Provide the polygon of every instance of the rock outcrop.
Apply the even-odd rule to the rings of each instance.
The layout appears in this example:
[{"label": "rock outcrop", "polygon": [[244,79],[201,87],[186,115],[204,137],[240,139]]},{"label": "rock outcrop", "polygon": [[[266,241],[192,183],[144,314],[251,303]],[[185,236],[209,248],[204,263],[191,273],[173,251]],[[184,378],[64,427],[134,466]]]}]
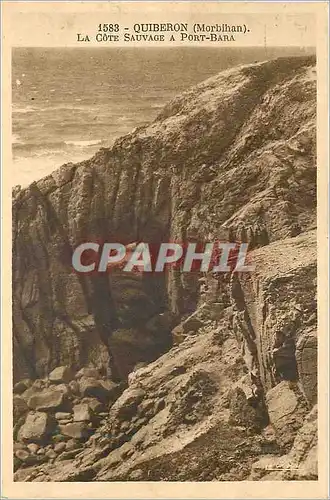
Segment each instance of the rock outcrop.
[{"label": "rock outcrop", "polygon": [[[92,158],[77,165],[65,165],[47,177],[16,193],[13,205],[13,292],[14,372],[16,409],[16,480],[41,481],[175,480],[240,480],[297,478],[314,480],[317,476],[316,450],[317,356],[316,262],[316,168],[315,125],[316,115],[315,62],[312,57],[288,58],[230,69],[192,88],[168,104],[154,122],[118,140],[111,150],[103,149]],[[126,273],[118,269],[107,274],[82,276],[72,272],[70,259],[74,247],[86,239],[98,241],[144,242],[232,240],[249,243],[249,259],[257,266],[253,273],[183,273],[173,268],[166,273]]]}]

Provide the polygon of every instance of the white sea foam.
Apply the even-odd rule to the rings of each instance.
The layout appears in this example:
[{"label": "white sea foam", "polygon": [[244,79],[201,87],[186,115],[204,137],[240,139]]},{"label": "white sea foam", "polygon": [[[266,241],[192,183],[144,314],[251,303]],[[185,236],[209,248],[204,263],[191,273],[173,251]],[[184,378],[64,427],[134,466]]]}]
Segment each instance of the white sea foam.
[{"label": "white sea foam", "polygon": [[74,111],[78,110],[79,111],[90,112],[90,108],[85,107],[81,105],[79,106],[74,106],[70,105],[64,106],[62,105],[58,106],[38,107],[34,107],[27,105],[29,106],[27,106],[23,108],[13,106],[12,109],[12,113],[21,113],[21,114],[37,112],[42,112],[63,111]]},{"label": "white sea foam", "polygon": [[21,108],[17,108],[13,107],[12,112],[15,113],[19,113],[23,114],[28,113],[35,112],[35,108],[34,108],[31,106],[26,106],[28,107]]},{"label": "white sea foam", "polygon": [[91,140],[89,141],[65,141],[66,146],[67,145],[71,145],[79,147],[86,147],[95,145],[103,143],[102,142],[102,140]]}]

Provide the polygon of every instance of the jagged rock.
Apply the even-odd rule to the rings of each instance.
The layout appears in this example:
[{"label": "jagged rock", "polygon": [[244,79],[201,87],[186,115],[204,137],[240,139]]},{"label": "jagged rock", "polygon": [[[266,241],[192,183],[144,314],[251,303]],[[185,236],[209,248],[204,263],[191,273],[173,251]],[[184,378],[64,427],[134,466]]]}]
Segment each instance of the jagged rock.
[{"label": "jagged rock", "polygon": [[184,341],[185,338],[190,335],[193,335],[200,331],[204,331],[205,327],[209,324],[210,325],[214,320],[218,321],[222,317],[224,309],[224,305],[220,303],[213,302],[205,302],[199,306],[197,310],[184,321],[178,325],[171,331],[173,343],[176,345]]},{"label": "jagged rock", "polygon": [[127,389],[122,395],[114,404],[112,407],[112,413],[116,414],[119,418],[124,420],[132,416],[143,399],[146,393],[141,389]]},{"label": "jagged rock", "polygon": [[94,397],[102,402],[106,401],[108,396],[108,391],[103,387],[99,381],[93,378],[88,378],[82,377],[79,382],[80,393],[82,397]]},{"label": "jagged rock", "polygon": [[101,380],[100,382],[102,386],[107,392],[107,402],[113,403],[122,393],[126,386],[126,384],[122,382],[120,383],[116,383],[110,380]]},{"label": "jagged rock", "polygon": [[75,377],[77,380],[83,377],[88,378],[99,379],[100,377],[100,372],[96,368],[90,367],[86,367],[82,368],[76,373]]},{"label": "jagged rock", "polygon": [[74,375],[70,367],[66,366],[60,366],[56,368],[49,374],[49,381],[55,384],[59,384],[63,383],[68,384],[74,377]]},{"label": "jagged rock", "polygon": [[93,414],[99,414],[103,412],[105,408],[105,405],[96,399],[90,398],[83,398],[81,402],[87,404]]},{"label": "jagged rock", "polygon": [[80,393],[82,397],[88,397],[95,398],[103,403],[116,399],[122,390],[120,385],[116,384],[111,381],[105,380],[106,381],[101,380],[99,381],[95,379],[82,377],[79,381]]},{"label": "jagged rock", "polygon": [[[138,467],[139,477],[151,481],[176,481],[247,480],[255,457],[264,453],[265,438],[245,425],[230,424],[230,414],[242,408],[243,395],[231,406],[228,394],[248,372],[253,373],[265,394],[274,391],[268,402],[277,440],[288,449],[302,422],[303,406],[296,390],[304,378],[298,381],[299,369],[294,348],[305,334],[316,330],[315,300],[316,282],[316,201],[315,82],[314,57],[280,59],[228,70],[189,90],[168,104],[153,123],[117,140],[111,149],[102,149],[91,160],[65,167],[15,194],[13,206],[13,256],[14,380],[29,376],[44,377],[56,364],[77,366],[97,365],[112,372],[113,380],[125,379],[138,362],[150,363],[130,376],[130,386],[109,410],[109,415],[100,426],[96,439],[86,442],[79,456],[68,464],[52,462],[42,480],[50,481],[127,481]],[[172,324],[163,329],[145,325],[161,311],[169,311],[179,325],[194,315],[201,302],[197,273],[181,273],[179,269],[170,268],[165,276],[133,275],[114,270],[110,278],[90,276],[83,280],[63,262],[63,234],[67,246],[72,248],[91,234],[99,241],[111,234],[124,241],[152,241],[211,240],[223,238],[247,240],[253,249],[249,256],[256,265],[255,273],[241,273],[234,281],[220,274],[205,279],[204,299],[234,307],[230,319],[218,309],[213,312],[204,307],[205,315],[187,331],[182,328],[183,343],[172,348],[170,334]],[[132,391],[141,391],[145,394],[123,420],[120,410]],[[294,398],[299,399],[286,430],[282,423],[290,418],[279,412],[276,396],[283,398],[290,417]],[[137,414],[144,399],[153,401],[156,413]],[[91,391],[102,392],[101,400],[108,401],[101,383],[95,378]],[[36,470],[29,475],[17,474],[14,479],[40,481]],[[240,328],[232,329],[237,312],[242,314]],[[47,382],[40,382],[39,392]]]},{"label": "jagged rock", "polygon": [[20,428],[18,438],[20,440],[28,442],[42,442],[49,437],[54,427],[54,423],[50,416],[46,413],[40,412],[36,412],[34,413],[29,413],[26,418],[24,425]]},{"label": "jagged rock", "polygon": [[69,423],[65,425],[60,425],[60,430],[63,435],[77,439],[83,439],[88,437],[89,433],[84,422],[72,422],[74,423]]},{"label": "jagged rock", "polygon": [[91,413],[88,404],[78,404],[80,405],[75,405],[73,408],[73,420],[76,422],[90,421],[91,417]]},{"label": "jagged rock", "polygon": [[292,445],[297,432],[302,426],[305,417],[308,410],[297,384],[283,381],[266,393],[266,402],[270,421],[274,428],[277,438],[278,443],[282,446],[285,447]]},{"label": "jagged rock", "polygon": [[122,422],[122,423],[120,427],[120,431],[124,433],[128,431],[130,428],[130,423],[126,421]]},{"label": "jagged rock", "polygon": [[29,379],[23,379],[25,380],[21,380],[15,384],[14,385],[13,390],[14,394],[18,394],[19,395],[23,393],[25,391],[32,385],[32,381]]},{"label": "jagged rock", "polygon": [[[262,233],[265,218],[270,242],[287,237],[298,222],[302,233],[315,222],[315,79],[312,57],[283,59],[229,70],[216,76],[178,97],[164,109],[155,122],[117,141],[112,149],[104,149],[82,164],[66,166],[19,192],[14,199],[14,276],[13,313],[18,334],[15,348],[15,379],[35,369],[39,377],[48,372],[51,357],[61,364],[84,366],[90,363],[107,366],[109,359],[106,346],[116,314],[129,327],[135,326],[137,318],[142,324],[158,313],[157,308],[166,306],[168,296],[171,313],[190,314],[195,309],[197,276],[182,280],[170,270],[168,283],[157,287],[152,276],[148,280],[148,294],[143,290],[141,278],[134,279],[134,286],[125,285],[123,275],[117,274],[110,285],[101,279],[83,286],[76,274],[69,272],[63,261],[61,239],[64,231],[71,246],[79,241],[88,228],[98,228],[96,238],[105,239],[109,233],[134,242],[139,227],[141,241],[160,240],[170,227],[170,240],[193,233],[202,239],[206,232],[213,232],[215,223],[236,229],[243,220],[245,227],[254,227],[257,222]],[[132,368],[138,361],[150,361],[169,348],[169,335],[160,330],[153,342],[147,331],[133,337],[137,344],[127,368]],[[41,248],[40,239],[51,222],[54,236]],[[119,356],[128,340],[119,333],[115,345]],[[25,323],[22,305],[33,306],[29,324]],[[92,294],[101,298],[95,302],[96,314],[91,315],[89,310]],[[45,264],[38,276],[33,265],[36,259]],[[194,180],[201,171],[213,172],[211,177],[201,175],[202,184]],[[298,102],[294,97],[303,86],[305,99]],[[179,203],[192,206],[184,217]],[[307,208],[298,203],[305,195],[310,201]],[[288,195],[295,210],[294,215],[289,212]],[[49,204],[54,215],[50,223],[47,208]],[[29,366],[26,359],[37,359],[36,366]],[[59,313],[55,321],[52,315],[54,304]],[[48,290],[53,300],[48,300],[44,290]],[[296,119],[293,128],[291,118],[294,112]],[[128,204],[133,192],[135,203]],[[20,350],[23,338],[29,339]],[[99,220],[109,221],[100,227]],[[29,351],[23,360],[23,349]],[[24,255],[26,266],[20,265]],[[67,345],[75,346],[69,353]],[[150,300],[157,295],[159,301]],[[137,155],[142,161],[137,165]],[[49,346],[43,341],[49,339]]]},{"label": "jagged rock", "polygon": [[191,315],[184,321],[177,326],[172,330],[172,337],[176,343],[180,343],[184,339],[187,334],[190,334],[195,332],[204,325],[203,318],[203,314],[208,305],[204,304],[195,312]]},{"label": "jagged rock", "polygon": [[47,389],[40,393],[34,395],[29,398],[28,403],[29,408],[36,410],[43,411],[54,411],[62,409],[64,406],[66,401],[65,396],[61,390],[55,390]]}]

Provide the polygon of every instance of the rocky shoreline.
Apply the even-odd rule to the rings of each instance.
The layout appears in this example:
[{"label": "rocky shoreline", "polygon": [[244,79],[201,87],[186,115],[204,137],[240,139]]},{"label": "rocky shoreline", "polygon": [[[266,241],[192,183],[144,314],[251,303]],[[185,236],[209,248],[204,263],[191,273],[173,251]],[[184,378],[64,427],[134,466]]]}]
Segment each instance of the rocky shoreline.
[{"label": "rocky shoreline", "polygon": [[95,431],[97,427],[103,423],[108,415],[108,404],[116,400],[125,387],[123,384],[115,384],[102,375],[96,368],[82,368],[75,375],[69,367],[58,367],[53,370],[46,379],[38,379],[34,381],[27,379],[23,379],[14,385],[14,439],[18,440],[14,443],[14,465],[15,469],[28,465],[39,465],[46,462],[53,463],[55,459],[62,460],[72,459],[83,450],[82,446]]},{"label": "rocky shoreline", "polygon": [[[112,149],[103,149],[91,159],[76,165],[66,165],[45,178],[13,194],[14,444],[15,481],[178,481],[317,480],[317,373],[316,136],[316,86],[314,57],[291,57],[229,69],[183,93],[166,106],[155,121],[118,140]],[[166,276],[132,275],[116,270],[110,275],[81,277],[71,271],[70,251],[83,240],[105,241],[108,237],[127,243],[136,242],[232,240],[249,243],[249,258],[257,265],[254,273],[182,273],[171,269]]]}]

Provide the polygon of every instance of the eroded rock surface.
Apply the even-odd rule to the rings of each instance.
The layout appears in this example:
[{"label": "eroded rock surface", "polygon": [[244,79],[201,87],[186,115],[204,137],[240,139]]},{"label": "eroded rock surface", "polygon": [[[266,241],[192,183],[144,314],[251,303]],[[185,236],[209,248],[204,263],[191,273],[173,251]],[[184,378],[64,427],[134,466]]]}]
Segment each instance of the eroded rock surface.
[{"label": "eroded rock surface", "polygon": [[[117,140],[112,149],[103,149],[91,159],[76,165],[65,165],[47,177],[14,194],[13,312],[16,395],[55,425],[49,433],[38,423],[38,449],[26,448],[28,427],[37,417],[16,401],[17,436],[27,433],[15,453],[15,481],[204,480],[315,479],[317,475],[316,438],[316,347],[317,316],[316,297],[316,257],[315,62],[312,57],[288,58],[231,69],[208,80],[182,94],[168,104],[153,123]],[[249,243],[249,259],[257,266],[253,273],[184,273],[171,268],[167,275],[125,273],[119,270],[99,276],[80,276],[72,272],[70,262],[73,247],[85,240],[135,242],[236,240]],[[38,381],[22,383],[27,377]],[[130,384],[124,391],[123,380]]]}]

